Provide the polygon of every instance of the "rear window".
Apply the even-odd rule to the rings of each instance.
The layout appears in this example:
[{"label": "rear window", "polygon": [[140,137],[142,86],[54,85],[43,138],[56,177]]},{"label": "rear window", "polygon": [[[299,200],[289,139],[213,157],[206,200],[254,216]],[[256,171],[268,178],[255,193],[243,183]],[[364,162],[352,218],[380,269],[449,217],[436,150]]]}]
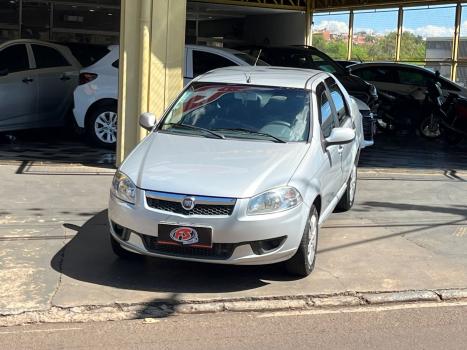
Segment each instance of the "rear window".
[{"label": "rear window", "polygon": [[245,53],[237,53],[233,55],[235,56],[248,64],[254,66],[252,65],[261,66],[269,66],[269,64],[260,59],[249,55]]},{"label": "rear window", "polygon": [[37,69],[48,68],[69,66],[71,65],[63,55],[57,50],[51,47],[41,45],[37,45],[33,44],[32,48],[34,55]]}]

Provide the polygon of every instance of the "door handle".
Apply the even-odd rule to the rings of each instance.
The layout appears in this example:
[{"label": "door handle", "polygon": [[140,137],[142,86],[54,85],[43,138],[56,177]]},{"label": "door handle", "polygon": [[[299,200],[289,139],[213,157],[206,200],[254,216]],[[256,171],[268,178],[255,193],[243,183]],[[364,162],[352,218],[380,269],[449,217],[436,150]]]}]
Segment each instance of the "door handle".
[{"label": "door handle", "polygon": [[35,80],[29,77],[25,77],[27,78],[23,78],[22,81],[24,83],[28,84],[33,82]]},{"label": "door handle", "polygon": [[65,74],[61,76],[60,79],[60,80],[65,81],[67,81],[71,79],[71,77],[67,75],[66,76]]}]

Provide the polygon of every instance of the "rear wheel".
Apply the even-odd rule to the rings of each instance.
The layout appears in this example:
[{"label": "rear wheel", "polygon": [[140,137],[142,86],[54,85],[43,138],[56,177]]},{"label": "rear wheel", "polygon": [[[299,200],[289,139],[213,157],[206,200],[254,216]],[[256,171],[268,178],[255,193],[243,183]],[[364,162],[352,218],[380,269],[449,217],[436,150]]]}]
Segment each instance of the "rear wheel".
[{"label": "rear wheel", "polygon": [[288,272],[289,273],[296,276],[305,277],[309,275],[314,269],[316,257],[318,236],[318,223],[319,215],[314,205],[313,205],[310,212],[310,216],[304,230],[302,238],[296,254],[284,264]]},{"label": "rear wheel", "polygon": [[349,179],[348,178],[347,188],[344,194],[340,200],[337,206],[337,209],[341,211],[347,211],[351,209],[354,203],[357,185],[357,176],[358,178],[357,170],[357,166],[358,165],[354,164]]},{"label": "rear wheel", "polygon": [[112,149],[116,147],[117,137],[117,104],[107,104],[95,108],[91,113],[87,121],[86,130],[89,140],[94,144],[100,147]]}]

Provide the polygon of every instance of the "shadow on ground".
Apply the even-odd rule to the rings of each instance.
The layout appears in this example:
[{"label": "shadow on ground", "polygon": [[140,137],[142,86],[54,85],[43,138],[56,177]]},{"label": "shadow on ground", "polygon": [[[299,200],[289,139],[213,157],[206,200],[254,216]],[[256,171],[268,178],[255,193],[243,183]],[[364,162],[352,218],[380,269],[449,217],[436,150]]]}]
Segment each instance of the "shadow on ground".
[{"label": "shadow on ground", "polygon": [[133,261],[120,260],[111,252],[107,222],[107,211],[102,211],[89,220],[81,227],[74,227],[68,224],[66,227],[77,230],[76,236],[54,256],[51,262],[52,268],[71,278],[81,281],[123,289],[180,294],[181,293],[217,293],[241,291],[255,289],[268,284],[267,280],[289,281],[294,279],[287,275],[281,265],[257,266],[229,266],[144,257]]}]

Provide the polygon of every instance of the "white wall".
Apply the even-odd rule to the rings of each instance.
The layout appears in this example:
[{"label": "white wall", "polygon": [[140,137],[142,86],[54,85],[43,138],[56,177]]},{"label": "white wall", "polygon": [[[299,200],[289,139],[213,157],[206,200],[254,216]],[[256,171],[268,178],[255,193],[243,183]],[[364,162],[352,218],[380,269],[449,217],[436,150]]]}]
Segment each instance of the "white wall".
[{"label": "white wall", "polygon": [[284,14],[263,15],[247,16],[245,22],[244,39],[254,44],[263,45],[263,44],[275,46],[288,45],[301,45],[305,44],[305,38],[306,34],[305,25],[305,14],[299,13],[288,13]]}]

